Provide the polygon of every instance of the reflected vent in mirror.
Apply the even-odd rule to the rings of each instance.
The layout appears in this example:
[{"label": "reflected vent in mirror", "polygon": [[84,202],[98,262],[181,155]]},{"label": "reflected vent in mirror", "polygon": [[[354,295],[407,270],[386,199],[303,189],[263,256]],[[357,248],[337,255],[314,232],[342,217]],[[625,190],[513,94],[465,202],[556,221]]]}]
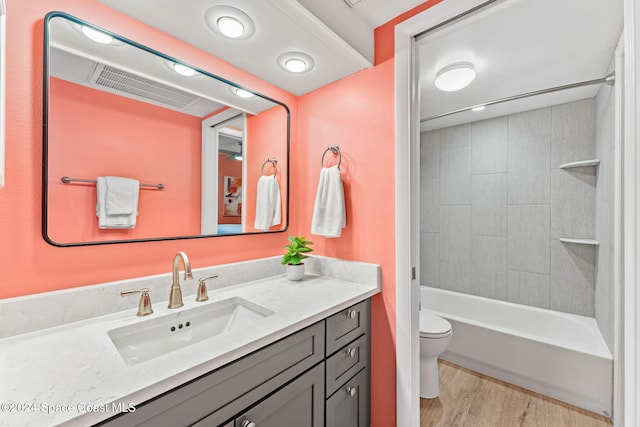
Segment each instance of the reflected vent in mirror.
[{"label": "reflected vent in mirror", "polygon": [[89,84],[97,88],[118,94],[133,95],[135,98],[161,105],[181,109],[186,109],[189,105],[198,101],[200,97],[150,79],[108,65],[98,64],[91,76]]}]

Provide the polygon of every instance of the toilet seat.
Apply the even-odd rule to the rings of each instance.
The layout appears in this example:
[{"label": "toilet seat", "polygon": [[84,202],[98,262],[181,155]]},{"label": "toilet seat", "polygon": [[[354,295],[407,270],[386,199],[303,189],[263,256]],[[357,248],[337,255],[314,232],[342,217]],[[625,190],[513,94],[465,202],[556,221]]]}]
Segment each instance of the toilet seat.
[{"label": "toilet seat", "polygon": [[420,337],[425,338],[441,338],[451,334],[452,330],[451,324],[445,319],[436,315],[424,312],[420,312],[419,328],[420,332]]}]

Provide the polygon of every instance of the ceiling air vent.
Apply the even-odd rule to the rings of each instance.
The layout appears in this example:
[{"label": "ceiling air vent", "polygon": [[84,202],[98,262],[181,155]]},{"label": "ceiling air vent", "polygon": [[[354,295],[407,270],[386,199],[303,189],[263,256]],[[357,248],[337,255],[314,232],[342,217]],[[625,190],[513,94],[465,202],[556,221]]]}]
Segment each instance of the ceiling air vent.
[{"label": "ceiling air vent", "polygon": [[168,106],[182,110],[198,100],[198,96],[189,93],[141,76],[108,65],[98,64],[91,76],[90,83],[93,87],[114,93],[131,97],[140,100],[163,106]]}]

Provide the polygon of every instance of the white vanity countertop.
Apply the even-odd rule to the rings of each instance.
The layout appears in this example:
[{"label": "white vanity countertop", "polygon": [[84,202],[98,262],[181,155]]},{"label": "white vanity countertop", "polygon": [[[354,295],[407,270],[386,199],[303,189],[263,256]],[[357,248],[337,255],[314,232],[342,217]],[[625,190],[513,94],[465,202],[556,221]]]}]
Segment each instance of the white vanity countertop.
[{"label": "white vanity countertop", "polygon": [[[192,295],[184,297],[184,307],[176,310],[166,309],[166,301],[153,301],[154,315],[136,318],[136,308],[14,336],[0,340],[0,426],[34,426],[53,425],[86,426],[116,415],[119,402],[125,409],[131,404],[136,405],[256,350],[380,292],[380,285],[362,284],[330,277],[307,274],[302,282],[291,282],[283,275],[209,291],[209,302],[196,303]],[[135,365],[126,364],[108,336],[108,330],[225,299],[231,297],[241,297],[276,312],[242,334],[222,334]]]}]

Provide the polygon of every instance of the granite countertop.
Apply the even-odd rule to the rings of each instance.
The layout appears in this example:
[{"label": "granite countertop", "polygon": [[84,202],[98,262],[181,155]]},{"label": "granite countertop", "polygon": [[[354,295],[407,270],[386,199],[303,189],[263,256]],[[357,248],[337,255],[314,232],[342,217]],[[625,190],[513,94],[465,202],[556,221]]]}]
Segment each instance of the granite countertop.
[{"label": "granite countertop", "polygon": [[[9,337],[0,340],[0,426],[31,426],[54,425],[84,426],[101,421],[197,377],[209,372],[380,292],[380,283],[362,283],[323,275],[307,274],[302,282],[293,282],[281,275],[209,291],[209,301],[196,303],[193,296],[185,296],[183,308],[169,310],[165,301],[153,301],[154,315],[138,318],[134,308]],[[230,332],[201,341],[137,364],[126,364],[107,333],[111,330],[233,297],[240,297],[275,312],[239,334]]]}]

